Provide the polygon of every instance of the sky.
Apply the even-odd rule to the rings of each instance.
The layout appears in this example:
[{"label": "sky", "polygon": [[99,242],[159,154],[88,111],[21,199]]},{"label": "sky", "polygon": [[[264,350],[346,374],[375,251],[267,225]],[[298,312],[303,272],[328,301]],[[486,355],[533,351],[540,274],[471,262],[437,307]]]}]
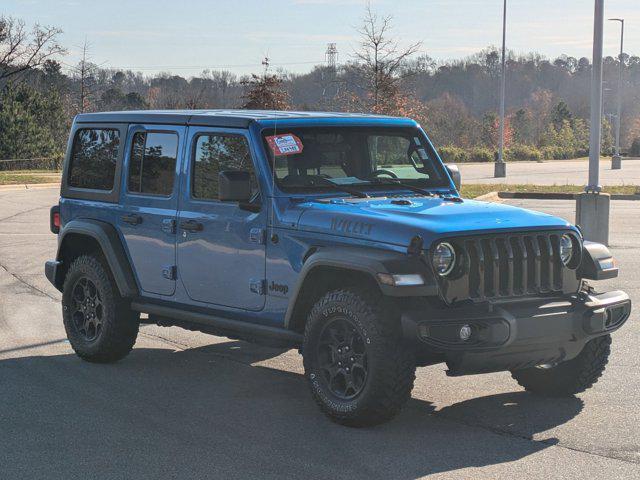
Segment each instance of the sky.
[{"label": "sky", "polygon": [[[62,60],[68,69],[79,61],[83,41],[88,41],[92,61],[104,67],[126,68],[150,74],[166,70],[187,77],[199,74],[205,69],[225,69],[241,75],[261,71],[261,60],[268,55],[273,68],[281,68],[291,72],[305,72],[325,60],[326,43],[336,42],[339,54],[338,62],[350,61],[359,42],[357,33],[367,0],[102,0],[3,0],[0,14],[22,19],[27,23],[57,26],[64,32],[60,39],[69,52]],[[380,15],[392,15],[394,28],[392,34],[402,46],[422,41],[421,51],[440,61],[468,56],[488,46],[501,44],[502,0],[371,0],[371,8]],[[552,58],[562,54],[591,58],[594,0],[508,0],[507,27],[507,47],[516,53],[537,52]],[[640,55],[640,0],[605,0],[606,17],[625,17],[625,52]],[[618,22],[605,22],[604,54],[615,56],[619,52],[620,27]]]}]

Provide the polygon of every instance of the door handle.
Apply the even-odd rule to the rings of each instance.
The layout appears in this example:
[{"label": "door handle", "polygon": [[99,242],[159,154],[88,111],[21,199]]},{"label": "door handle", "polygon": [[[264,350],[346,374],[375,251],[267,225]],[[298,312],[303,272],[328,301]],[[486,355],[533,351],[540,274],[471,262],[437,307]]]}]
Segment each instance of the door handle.
[{"label": "door handle", "polygon": [[142,223],[143,220],[141,216],[136,214],[126,214],[121,217],[123,222],[133,225],[137,225]]},{"label": "door handle", "polygon": [[186,220],[180,222],[180,228],[187,231],[194,232],[202,231],[204,227],[203,224],[194,220]]}]

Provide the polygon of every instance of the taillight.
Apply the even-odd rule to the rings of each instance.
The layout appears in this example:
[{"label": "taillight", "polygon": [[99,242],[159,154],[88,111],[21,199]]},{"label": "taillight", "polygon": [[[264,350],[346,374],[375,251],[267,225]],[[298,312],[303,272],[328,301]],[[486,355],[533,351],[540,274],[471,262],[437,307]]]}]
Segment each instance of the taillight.
[{"label": "taillight", "polygon": [[60,216],[59,205],[56,205],[51,208],[50,213],[50,229],[52,233],[57,234],[59,233],[61,225],[61,220]]}]

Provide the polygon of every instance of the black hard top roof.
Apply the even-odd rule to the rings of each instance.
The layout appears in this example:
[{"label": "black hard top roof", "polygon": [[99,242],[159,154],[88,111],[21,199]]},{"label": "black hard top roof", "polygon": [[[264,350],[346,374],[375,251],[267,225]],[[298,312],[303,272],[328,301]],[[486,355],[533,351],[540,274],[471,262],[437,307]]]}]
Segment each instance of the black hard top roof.
[{"label": "black hard top roof", "polygon": [[312,119],[390,119],[395,118],[378,115],[329,112],[284,111],[216,109],[218,110],[157,110],[123,111],[78,114],[75,119],[75,123],[130,123],[153,124],[173,124],[245,128],[253,121]]}]

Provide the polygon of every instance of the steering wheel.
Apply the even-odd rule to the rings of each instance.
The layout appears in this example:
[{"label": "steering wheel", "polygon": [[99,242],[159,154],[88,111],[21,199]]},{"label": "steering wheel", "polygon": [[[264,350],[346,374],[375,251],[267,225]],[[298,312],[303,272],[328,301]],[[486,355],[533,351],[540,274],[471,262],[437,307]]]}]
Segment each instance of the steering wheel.
[{"label": "steering wheel", "polygon": [[397,179],[398,177],[395,173],[389,170],[382,169],[378,169],[370,173],[369,177],[377,177],[381,175],[387,175],[391,177],[392,178]]}]

